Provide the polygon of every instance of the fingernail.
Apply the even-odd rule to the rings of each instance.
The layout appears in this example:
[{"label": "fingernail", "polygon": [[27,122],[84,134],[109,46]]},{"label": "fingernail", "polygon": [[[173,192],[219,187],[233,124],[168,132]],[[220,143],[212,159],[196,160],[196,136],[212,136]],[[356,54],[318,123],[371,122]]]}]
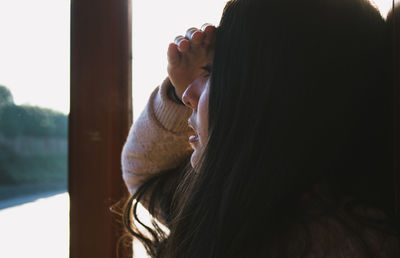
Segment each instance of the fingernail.
[{"label": "fingernail", "polygon": [[210,23],[206,23],[201,26],[201,30],[203,30],[203,31],[209,26],[215,27],[214,26],[214,25]]},{"label": "fingernail", "polygon": [[174,39],[174,43],[177,45],[179,45],[182,40],[186,38],[182,36],[178,36]]}]

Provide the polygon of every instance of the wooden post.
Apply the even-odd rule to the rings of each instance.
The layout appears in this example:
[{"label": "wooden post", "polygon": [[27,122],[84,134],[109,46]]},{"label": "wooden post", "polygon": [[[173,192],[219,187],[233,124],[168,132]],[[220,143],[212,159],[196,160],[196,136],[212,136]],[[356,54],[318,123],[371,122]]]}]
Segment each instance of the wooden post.
[{"label": "wooden post", "polygon": [[121,226],[110,211],[110,207],[127,193],[121,177],[120,153],[132,121],[131,68],[131,0],[72,0],[71,15],[71,105],[69,121],[69,183],[70,205],[70,258],[99,258],[116,257],[117,249],[117,242],[121,234]]}]

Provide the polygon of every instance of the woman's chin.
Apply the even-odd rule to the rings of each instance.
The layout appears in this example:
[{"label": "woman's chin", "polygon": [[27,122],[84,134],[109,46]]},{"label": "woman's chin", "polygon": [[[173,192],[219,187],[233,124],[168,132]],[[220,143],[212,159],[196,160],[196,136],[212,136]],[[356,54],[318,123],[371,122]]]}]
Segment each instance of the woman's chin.
[{"label": "woman's chin", "polygon": [[200,154],[198,150],[194,149],[194,150],[191,156],[190,162],[192,167],[195,168],[196,168],[196,167],[198,164],[200,156]]}]

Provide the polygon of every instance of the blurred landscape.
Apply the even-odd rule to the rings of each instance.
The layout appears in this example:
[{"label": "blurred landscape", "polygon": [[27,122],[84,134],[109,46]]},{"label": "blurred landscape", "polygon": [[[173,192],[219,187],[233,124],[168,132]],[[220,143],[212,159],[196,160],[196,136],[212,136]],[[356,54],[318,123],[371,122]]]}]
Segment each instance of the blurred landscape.
[{"label": "blurred landscape", "polygon": [[0,200],[8,199],[26,195],[67,190],[67,171],[68,149],[68,116],[53,110],[32,106],[20,105],[16,105],[13,100],[13,96],[7,87],[0,85]]}]

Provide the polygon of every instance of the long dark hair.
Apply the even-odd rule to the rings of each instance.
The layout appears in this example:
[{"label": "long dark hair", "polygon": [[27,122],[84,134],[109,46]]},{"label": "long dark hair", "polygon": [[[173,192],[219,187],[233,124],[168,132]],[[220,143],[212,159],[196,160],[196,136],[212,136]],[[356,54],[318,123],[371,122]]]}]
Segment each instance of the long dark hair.
[{"label": "long dark hair", "polygon": [[[148,247],[154,256],[167,257],[291,257],[307,255],[310,243],[296,238],[293,245],[293,232],[304,232],[301,239],[307,235],[307,224],[316,218],[315,213],[311,216],[305,206],[317,207],[318,216],[331,216],[341,221],[339,209],[361,222],[373,224],[369,219],[356,211],[360,208],[372,208],[383,212],[386,216],[378,223],[387,225],[397,235],[399,229],[394,218],[394,194],[392,179],[393,140],[391,74],[386,26],[378,11],[365,0],[320,0],[310,1],[272,0],[233,0],[226,5],[217,34],[215,54],[210,82],[209,111],[209,139],[199,166],[193,170],[185,171],[181,177],[170,208],[169,223],[170,233],[168,237],[160,237],[159,244]],[[349,225],[349,234],[358,234]],[[367,247],[360,236],[360,246]]]}]

